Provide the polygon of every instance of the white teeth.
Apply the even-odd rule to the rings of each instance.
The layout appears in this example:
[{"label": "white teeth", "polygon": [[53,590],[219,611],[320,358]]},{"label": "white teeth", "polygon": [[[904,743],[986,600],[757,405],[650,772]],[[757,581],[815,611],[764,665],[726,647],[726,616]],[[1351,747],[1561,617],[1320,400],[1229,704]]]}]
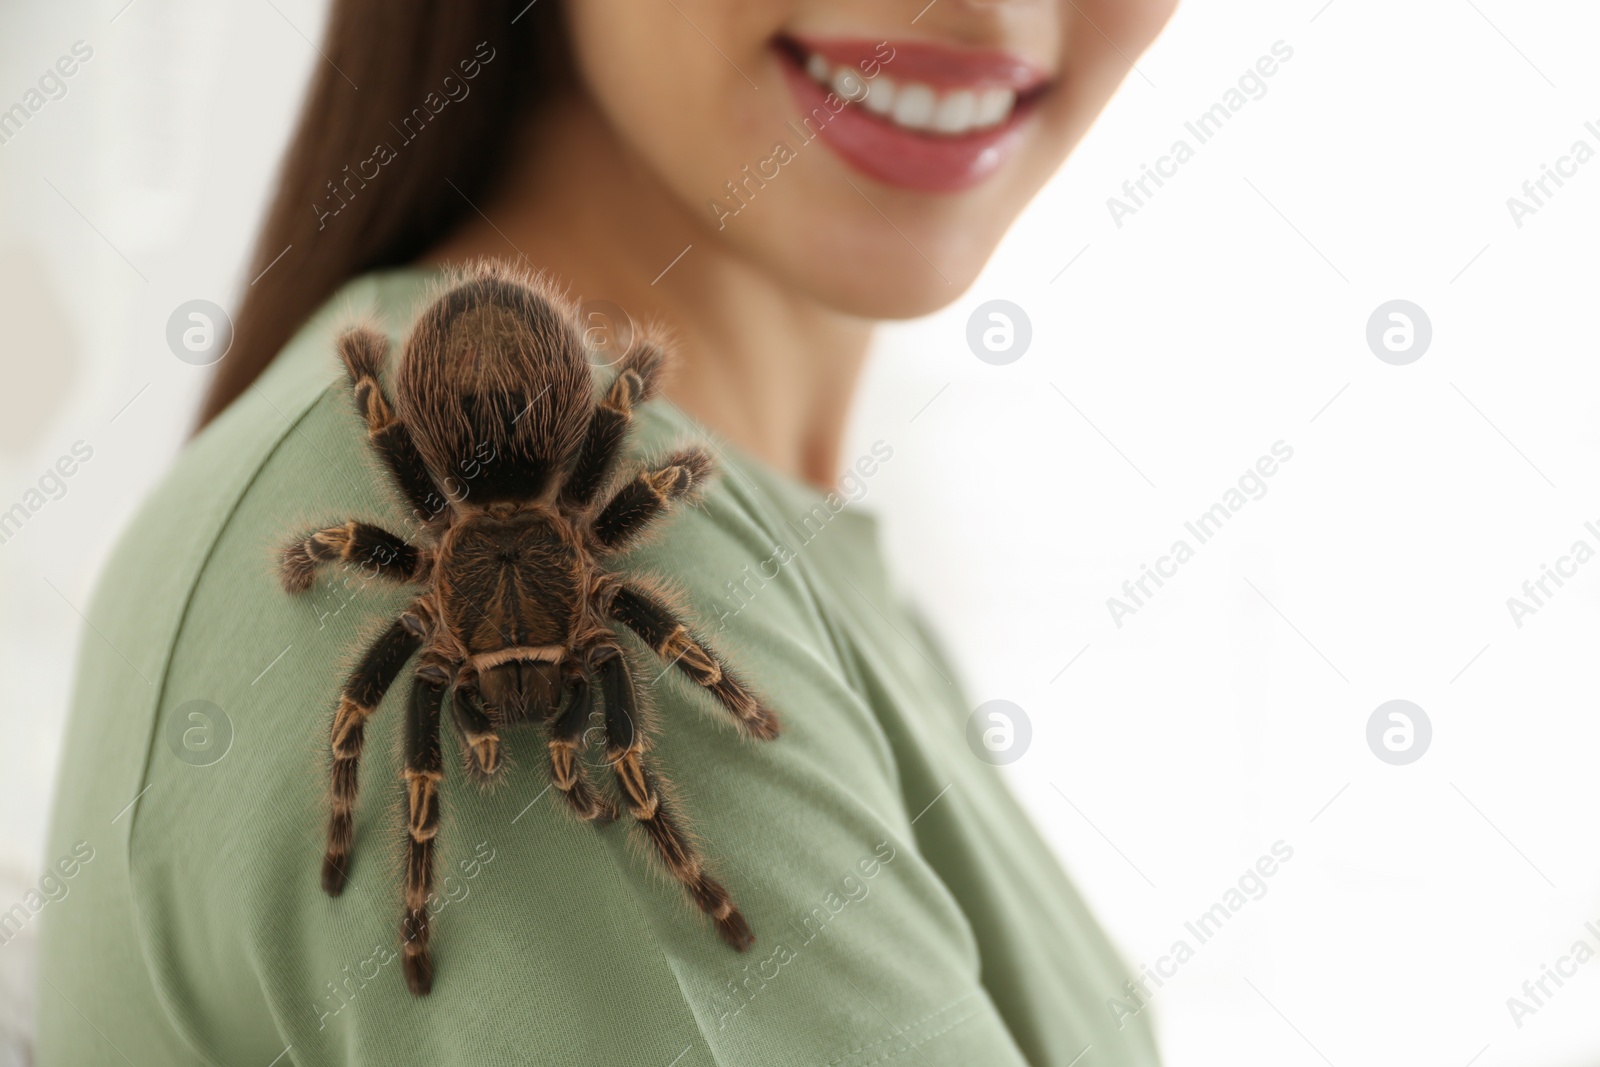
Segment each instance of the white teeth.
[{"label": "white teeth", "polygon": [[871,84],[869,91],[864,103],[868,110],[880,115],[887,115],[891,111],[895,94],[896,85],[888,76],[880,74]]},{"label": "white teeth", "polygon": [[813,53],[806,58],[805,69],[808,76],[844,100],[861,104],[869,111],[905,128],[954,136],[998,125],[1010,117],[1016,103],[1016,94],[1011,88],[953,89],[941,93],[926,84],[914,82],[896,82],[882,72],[868,79],[850,65],[835,65],[820,54]]},{"label": "white teeth", "polygon": [[912,129],[920,130],[929,128],[932,124],[938,100],[931,88],[919,83],[912,83],[900,87],[893,104],[892,117],[897,124]]},{"label": "white teeth", "polygon": [[961,133],[972,127],[977,104],[977,97],[972,91],[958,90],[945,95],[939,104],[934,117],[934,128],[941,132],[951,134]]},{"label": "white teeth", "polygon": [[845,67],[840,67],[833,74],[832,85],[835,92],[844,99],[852,101],[859,101],[868,94],[867,85],[863,78],[854,71]]},{"label": "white teeth", "polygon": [[975,125],[981,128],[995,125],[1007,118],[1015,104],[1016,95],[1012,89],[1002,87],[985,90],[978,99],[974,121]]}]

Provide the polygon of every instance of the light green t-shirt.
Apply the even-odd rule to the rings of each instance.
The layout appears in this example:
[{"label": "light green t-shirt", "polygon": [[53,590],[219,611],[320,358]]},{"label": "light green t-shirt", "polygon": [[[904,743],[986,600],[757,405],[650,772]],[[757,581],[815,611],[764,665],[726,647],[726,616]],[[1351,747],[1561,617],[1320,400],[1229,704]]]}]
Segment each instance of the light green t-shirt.
[{"label": "light green t-shirt", "polygon": [[[600,830],[572,819],[549,784],[542,727],[528,724],[505,734],[511,766],[487,792],[462,775],[448,726],[432,944],[437,973],[431,997],[409,995],[398,964],[403,803],[399,773],[408,676],[403,674],[368,725],[349,886],[337,900],[321,892],[319,868],[327,809],[328,728],[338,689],[355,657],[408,601],[408,590],[349,569],[325,571],[315,591],[295,598],[280,588],[274,563],[287,537],[354,517],[405,530],[405,510],[367,444],[331,341],[355,316],[370,316],[399,341],[423,300],[432,273],[408,268],[358,278],[328,303],[249,391],[187,448],[120,541],[89,612],[47,858],[79,856],[67,896],[42,911],[39,1062],[42,1067],[339,1064],[859,1067],[882,1063],[1000,1067],[1146,1067],[1157,1060],[1143,1016],[1117,1024],[1105,1006],[1129,974],[995,770],[969,750],[956,674],[890,590],[873,519],[718,444],[723,473],[700,506],[684,509],[624,567],[668,576],[684,593],[701,629],[782,716],[783,736],[769,744],[740,739],[714,701],[675,671],[648,671],[661,729],[654,754],[758,939],[742,956],[722,943],[677,887],[655,872],[628,817]],[[635,446],[646,456],[705,435],[660,400],[641,415]],[[641,667],[657,663],[631,633],[624,638]]]}]

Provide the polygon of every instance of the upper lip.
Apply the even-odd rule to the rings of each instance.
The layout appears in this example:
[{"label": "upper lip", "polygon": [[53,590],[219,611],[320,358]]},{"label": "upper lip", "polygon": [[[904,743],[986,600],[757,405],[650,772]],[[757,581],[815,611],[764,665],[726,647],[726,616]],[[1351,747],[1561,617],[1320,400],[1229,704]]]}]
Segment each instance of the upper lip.
[{"label": "upper lip", "polygon": [[[1002,87],[1013,90],[1019,97],[1041,88],[1051,80],[1050,73],[1034,62],[1002,49],[949,46],[924,40],[906,40],[827,37],[787,34],[784,39],[805,52],[819,54],[835,64],[857,66],[874,61],[891,72],[896,81],[922,82],[936,89],[955,88],[981,89]],[[885,58],[886,49],[892,49],[892,59]]]}]

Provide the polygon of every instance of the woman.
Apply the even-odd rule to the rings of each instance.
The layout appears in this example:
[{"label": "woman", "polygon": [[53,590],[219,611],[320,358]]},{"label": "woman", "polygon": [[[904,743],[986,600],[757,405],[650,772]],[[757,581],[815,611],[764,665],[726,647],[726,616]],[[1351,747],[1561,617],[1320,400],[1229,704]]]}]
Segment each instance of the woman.
[{"label": "woman", "polygon": [[[964,291],[1017,213],[1062,161],[1170,12],[1171,0],[939,0],[862,5],[846,0],[552,0],[424,5],[337,0],[312,91],[261,240],[232,350],[221,363],[197,437],[123,539],[92,608],[50,846],[77,858],[71,902],[50,911],[43,933],[40,1063],[294,1064],[873,1064],[1153,1064],[1154,1050],[1117,958],[992,768],[967,750],[954,672],[890,593],[872,519],[843,505],[894,446],[841,457],[841,428],[875,320],[929,313]],[[274,567],[287,537],[353,516],[398,528],[406,517],[351,407],[334,342],[357,319],[402,340],[442,271],[489,256],[549,272],[581,302],[600,362],[615,362],[647,321],[673,334],[677,356],[662,397],[639,411],[632,455],[649,457],[685,440],[706,445],[725,470],[700,507],[682,510],[624,569],[670,576],[703,633],[778,712],[779,739],[741,740],[704,691],[629,646],[660,723],[652,757],[756,938],[742,954],[716,938],[676,885],[657,876],[629,818],[598,830],[551,797],[540,723],[505,729],[506,770],[483,792],[446,761],[430,921],[433,969],[420,979],[395,935],[406,805],[398,784],[405,684],[373,712],[342,894],[328,896],[317,872],[327,814],[329,715],[352,661],[407,601],[407,593],[351,565],[298,598],[284,592]]]}]

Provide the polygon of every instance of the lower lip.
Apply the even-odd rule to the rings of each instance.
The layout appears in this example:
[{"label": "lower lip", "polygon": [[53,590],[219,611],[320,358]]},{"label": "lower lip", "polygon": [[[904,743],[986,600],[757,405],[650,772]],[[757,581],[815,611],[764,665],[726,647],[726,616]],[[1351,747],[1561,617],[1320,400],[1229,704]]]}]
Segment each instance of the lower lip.
[{"label": "lower lip", "polygon": [[851,103],[835,114],[824,103],[831,93],[801,70],[794,57],[779,48],[778,57],[803,118],[819,107],[830,117],[820,130],[820,138],[843,160],[868,177],[883,183],[923,192],[952,193],[972,188],[993,175],[1015,154],[1023,138],[1022,124],[1026,119],[1030,101],[1019,101],[1006,121],[992,128],[954,137],[922,134],[896,126],[867,112],[858,103]]}]

